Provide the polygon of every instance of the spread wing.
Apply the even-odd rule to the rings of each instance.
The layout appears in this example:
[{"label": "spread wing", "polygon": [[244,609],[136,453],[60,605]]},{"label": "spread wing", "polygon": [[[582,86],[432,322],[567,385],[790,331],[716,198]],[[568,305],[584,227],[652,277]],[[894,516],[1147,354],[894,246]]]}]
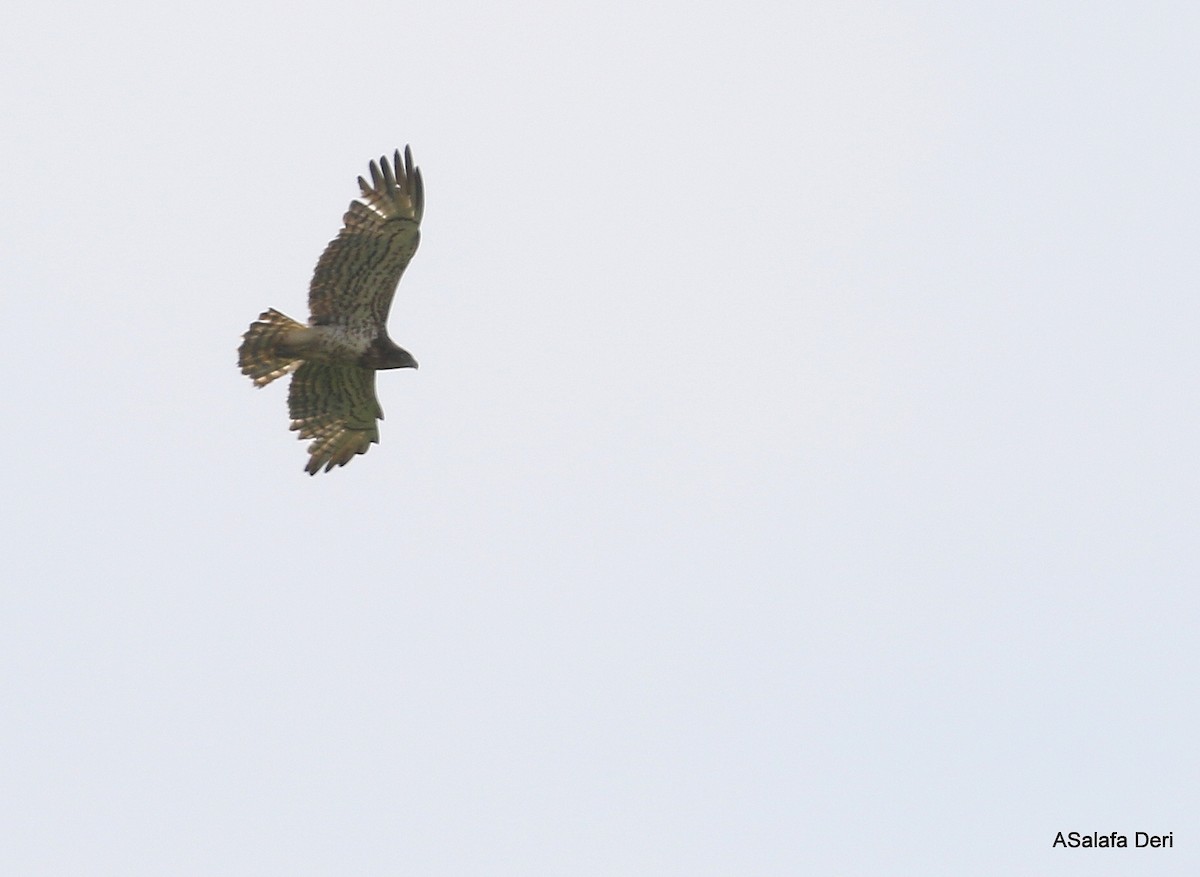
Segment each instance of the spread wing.
[{"label": "spread wing", "polygon": [[338,236],[329,244],[319,260],[310,287],[309,301],[312,325],[342,324],[372,337],[384,328],[397,285],[419,242],[419,225],[423,214],[424,196],[420,170],[414,166],[410,149],[406,146],[403,159],[397,149],[390,165],[386,157],[370,163],[371,184],[358,177],[363,199],[353,201],[343,219],[344,225]]},{"label": "spread wing", "polygon": [[298,430],[300,439],[315,439],[309,447],[310,459],[305,469],[310,475],[344,465],[356,455],[366,453],[370,445],[379,441],[378,420],[383,418],[383,413],[375,394],[375,371],[352,365],[339,365],[317,362],[306,362],[293,373],[288,399],[292,430]]}]

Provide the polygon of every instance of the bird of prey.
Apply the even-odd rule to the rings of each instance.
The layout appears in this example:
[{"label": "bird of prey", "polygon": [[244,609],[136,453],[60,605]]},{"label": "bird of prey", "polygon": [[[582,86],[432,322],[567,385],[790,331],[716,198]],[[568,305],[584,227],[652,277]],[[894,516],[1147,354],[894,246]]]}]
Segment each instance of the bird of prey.
[{"label": "bird of prey", "polygon": [[259,388],[291,372],[292,376],[288,397],[291,427],[303,439],[312,439],[306,471],[311,475],[343,465],[379,441],[378,421],[384,416],[375,394],[376,370],[419,367],[411,354],[391,341],[386,329],[389,310],[400,278],[418,246],[424,199],[422,177],[407,146],[402,157],[397,149],[390,164],[386,156],[370,163],[370,183],[360,176],[361,200],[352,201],[338,236],[328,244],[316,267],[309,291],[310,316],[306,326],[271,308],[251,324],[239,349],[239,368]]}]

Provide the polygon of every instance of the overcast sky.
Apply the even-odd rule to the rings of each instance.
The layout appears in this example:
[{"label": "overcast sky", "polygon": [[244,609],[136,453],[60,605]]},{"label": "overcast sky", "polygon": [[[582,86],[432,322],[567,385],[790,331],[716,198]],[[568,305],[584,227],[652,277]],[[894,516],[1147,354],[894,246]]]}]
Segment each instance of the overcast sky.
[{"label": "overcast sky", "polygon": [[[0,33],[0,257],[5,301],[0,650],[0,873],[16,875],[368,875],[550,877],[786,875],[1195,875],[1200,868],[1198,447],[1200,18],[1186,2],[749,2],[181,4],[14,1]],[[304,475],[305,445],[289,432],[284,381],[257,391],[235,366],[241,332],[267,306],[304,320],[309,276],[371,160],[409,142],[426,181],[424,240],[396,295],[389,332],[422,366],[379,376],[383,442],[332,474]],[[1056,832],[1174,833],[1173,850],[1055,850]]]}]

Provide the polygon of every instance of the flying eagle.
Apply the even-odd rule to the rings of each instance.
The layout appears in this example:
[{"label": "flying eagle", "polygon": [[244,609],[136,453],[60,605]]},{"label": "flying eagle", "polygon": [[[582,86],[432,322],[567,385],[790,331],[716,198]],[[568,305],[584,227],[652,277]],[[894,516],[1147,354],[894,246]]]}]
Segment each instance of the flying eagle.
[{"label": "flying eagle", "polygon": [[311,475],[343,465],[379,441],[378,421],[384,416],[375,394],[375,371],[419,366],[414,357],[388,338],[386,320],[400,278],[418,246],[424,199],[422,177],[407,146],[402,159],[397,149],[390,165],[386,157],[370,164],[371,182],[358,178],[363,200],[352,200],[339,235],[329,243],[316,266],[309,293],[310,318],[306,326],[271,308],[251,324],[239,349],[239,366],[258,388],[294,372],[288,396],[291,427],[303,439],[312,439],[306,471]]}]

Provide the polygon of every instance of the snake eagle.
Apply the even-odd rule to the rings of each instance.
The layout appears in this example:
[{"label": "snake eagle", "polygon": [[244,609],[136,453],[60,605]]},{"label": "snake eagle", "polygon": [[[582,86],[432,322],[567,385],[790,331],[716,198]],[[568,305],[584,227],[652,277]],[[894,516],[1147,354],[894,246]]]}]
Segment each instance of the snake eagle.
[{"label": "snake eagle", "polygon": [[370,164],[370,184],[360,176],[361,200],[352,200],[339,235],[329,243],[316,266],[309,293],[310,317],[306,326],[271,308],[251,324],[239,349],[239,368],[259,388],[291,372],[292,376],[288,397],[291,427],[303,439],[312,439],[306,471],[311,475],[343,465],[379,441],[378,421],[384,416],[375,394],[375,372],[384,369],[418,367],[415,358],[389,338],[385,325],[398,282],[418,246],[424,199],[422,177],[407,146],[402,157],[397,149],[390,165],[386,156]]}]

